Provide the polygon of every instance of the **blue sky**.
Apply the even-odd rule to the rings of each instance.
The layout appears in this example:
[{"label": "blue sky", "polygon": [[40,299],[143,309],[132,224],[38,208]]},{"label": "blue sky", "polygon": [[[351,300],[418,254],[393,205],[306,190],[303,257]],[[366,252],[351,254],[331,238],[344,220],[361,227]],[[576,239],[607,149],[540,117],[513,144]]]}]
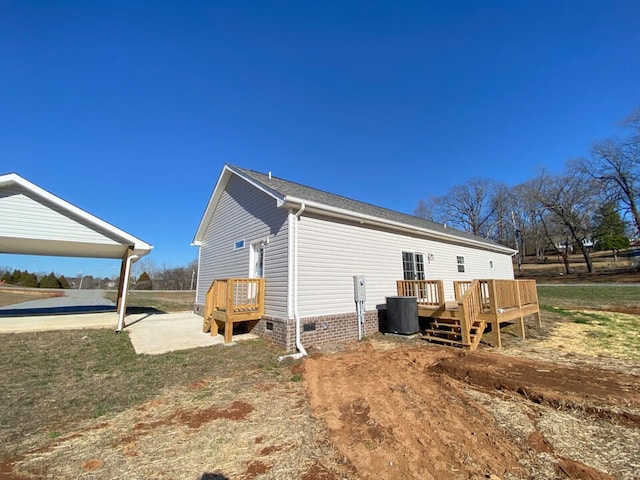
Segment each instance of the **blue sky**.
[{"label": "blue sky", "polygon": [[[159,266],[184,266],[198,255],[190,243],[224,162],[246,167],[410,214],[421,198],[440,194],[476,175],[514,185],[533,177],[541,167],[556,173],[569,158],[587,155],[592,142],[620,133],[618,122],[640,105],[640,1],[330,1],[314,2],[268,1],[94,2],[0,0],[0,173],[15,172],[60,197],[154,245],[150,260]],[[0,255],[0,265],[35,271],[53,271],[71,276],[80,271],[98,276],[117,275],[116,261]]]}]

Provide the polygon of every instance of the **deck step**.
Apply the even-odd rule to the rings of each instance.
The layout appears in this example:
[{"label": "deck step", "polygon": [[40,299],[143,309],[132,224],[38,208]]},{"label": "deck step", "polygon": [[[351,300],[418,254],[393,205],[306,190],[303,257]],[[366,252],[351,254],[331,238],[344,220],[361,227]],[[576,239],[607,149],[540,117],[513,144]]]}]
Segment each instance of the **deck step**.
[{"label": "deck step", "polygon": [[[458,334],[461,329],[460,325],[456,325],[442,324],[433,322],[428,325],[432,328],[426,330],[429,331],[438,331],[444,333],[453,333]],[[482,328],[483,329],[484,327],[480,325],[474,325],[469,328],[472,335]]]},{"label": "deck step", "polygon": [[438,343],[444,343],[454,345],[459,345],[464,347],[468,347],[472,344],[465,343],[459,340],[448,339],[439,337],[434,337],[428,334],[421,337],[425,340],[426,340]]}]

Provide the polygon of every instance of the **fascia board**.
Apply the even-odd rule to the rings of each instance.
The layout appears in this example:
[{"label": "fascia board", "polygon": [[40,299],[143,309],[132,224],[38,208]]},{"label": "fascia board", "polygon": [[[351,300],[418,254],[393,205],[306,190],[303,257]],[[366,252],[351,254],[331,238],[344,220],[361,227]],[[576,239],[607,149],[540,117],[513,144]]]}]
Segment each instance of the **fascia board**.
[{"label": "fascia board", "polygon": [[303,203],[305,206],[305,212],[313,212],[318,213],[336,218],[355,221],[403,232],[456,243],[466,245],[471,245],[485,250],[489,250],[507,254],[514,255],[518,251],[498,245],[493,245],[471,239],[424,228],[410,226],[405,224],[372,216],[313,202],[290,196],[287,196],[282,205],[283,208],[299,208]]},{"label": "fascia board", "polygon": [[4,185],[15,184],[20,186],[29,192],[37,196],[58,206],[64,210],[79,217],[89,225],[97,226],[123,239],[127,243],[132,245],[137,254],[145,255],[153,249],[153,246],[139,239],[95,216],[45,190],[20,176],[17,174],[13,173],[6,175],[0,176],[0,186]]}]

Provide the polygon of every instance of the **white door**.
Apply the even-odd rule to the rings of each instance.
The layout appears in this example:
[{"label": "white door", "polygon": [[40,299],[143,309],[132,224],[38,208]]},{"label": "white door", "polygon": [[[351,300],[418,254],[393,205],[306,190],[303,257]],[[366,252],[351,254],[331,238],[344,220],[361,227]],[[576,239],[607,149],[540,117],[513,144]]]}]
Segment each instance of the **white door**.
[{"label": "white door", "polygon": [[250,266],[250,278],[262,278],[264,275],[264,247],[262,243],[257,243],[252,245],[251,253]]}]

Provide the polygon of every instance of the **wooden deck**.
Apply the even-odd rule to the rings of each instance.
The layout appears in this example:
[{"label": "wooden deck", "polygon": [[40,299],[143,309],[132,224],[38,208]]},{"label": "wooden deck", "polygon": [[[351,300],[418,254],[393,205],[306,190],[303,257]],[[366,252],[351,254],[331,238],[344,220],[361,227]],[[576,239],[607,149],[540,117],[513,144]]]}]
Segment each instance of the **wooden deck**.
[{"label": "wooden deck", "polygon": [[210,332],[213,337],[218,334],[219,326],[223,326],[225,343],[232,343],[233,323],[259,320],[264,315],[264,278],[231,278],[214,280],[206,295],[203,325],[203,332]]},{"label": "wooden deck", "polygon": [[419,317],[431,317],[430,327],[423,332],[425,339],[441,343],[456,345],[475,350],[487,326],[491,326],[493,346],[501,347],[500,329],[503,323],[515,323],[519,336],[525,339],[524,317],[534,314],[539,328],[541,327],[539,306],[535,280],[479,280],[454,282],[455,301],[446,302],[444,295],[444,284],[442,280],[402,281],[397,281],[397,291],[399,296],[417,296]]}]

